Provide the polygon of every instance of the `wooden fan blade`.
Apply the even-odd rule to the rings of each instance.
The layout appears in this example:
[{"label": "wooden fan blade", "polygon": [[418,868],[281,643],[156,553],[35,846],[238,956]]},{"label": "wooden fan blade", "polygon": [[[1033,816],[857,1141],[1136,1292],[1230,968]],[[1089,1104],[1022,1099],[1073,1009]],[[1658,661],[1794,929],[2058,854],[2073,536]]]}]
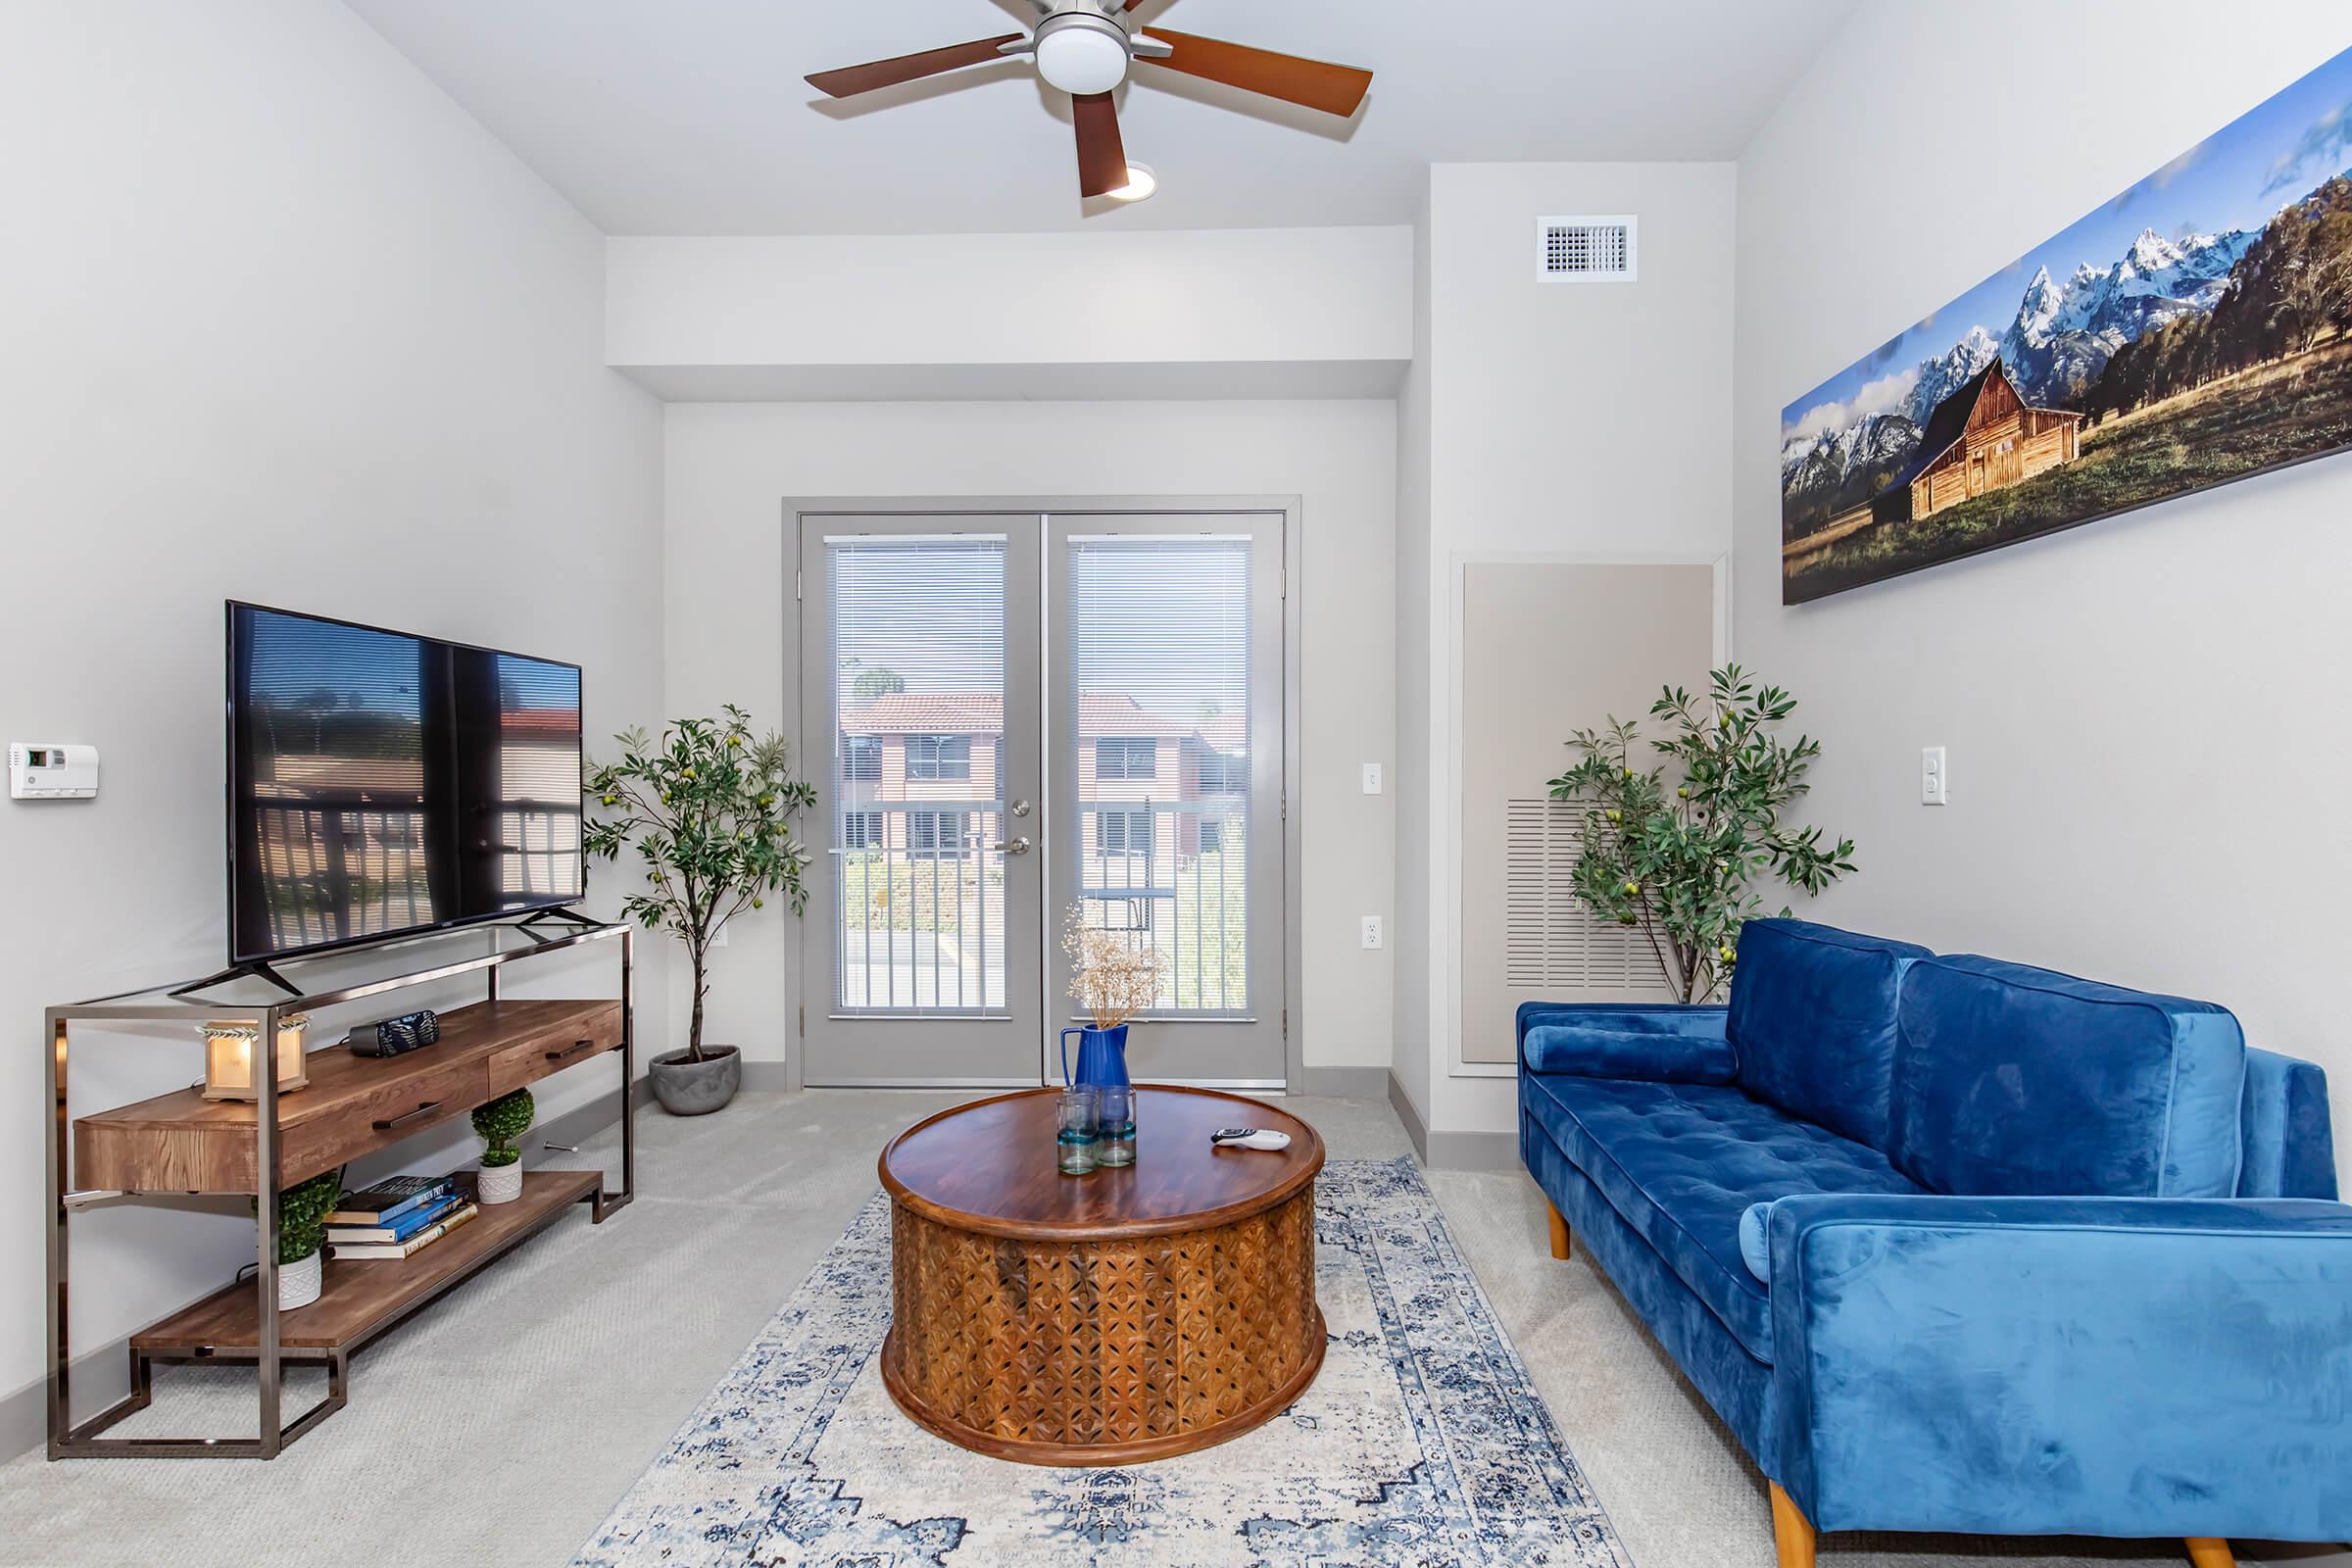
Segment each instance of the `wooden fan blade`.
[{"label": "wooden fan blade", "polygon": [[1023,39],[1027,34],[1015,33],[808,75],[807,82],[820,91],[839,99],[998,59],[1001,46]]},{"label": "wooden fan blade", "polygon": [[1082,197],[1102,196],[1128,184],[1130,176],[1112,94],[1071,95]]},{"label": "wooden fan blade", "polygon": [[1138,55],[1137,61],[1293,103],[1344,118],[1354,115],[1374,78],[1369,72],[1150,26],[1144,34],[1175,46],[1166,59]]}]

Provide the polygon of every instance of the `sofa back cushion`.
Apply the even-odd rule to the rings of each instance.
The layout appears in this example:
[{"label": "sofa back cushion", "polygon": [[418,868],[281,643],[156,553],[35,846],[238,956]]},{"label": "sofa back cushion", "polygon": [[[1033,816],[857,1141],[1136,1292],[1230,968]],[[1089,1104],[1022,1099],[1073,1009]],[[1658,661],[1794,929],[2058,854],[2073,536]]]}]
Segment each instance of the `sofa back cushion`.
[{"label": "sofa back cushion", "polygon": [[1791,919],[1761,919],[1742,926],[1726,1031],[1737,1054],[1737,1081],[1748,1094],[1798,1117],[1884,1152],[1886,1148],[1897,1001],[1903,972],[1929,954],[1927,949]]},{"label": "sofa back cushion", "polygon": [[2236,1195],[2241,1198],[2336,1199],[2338,1195],[2327,1085],[2324,1072],[2316,1064],[2248,1047],[2240,1121],[2243,1155]]},{"label": "sofa back cushion", "polygon": [[2226,1198],[2235,1194],[2241,1155],[2240,1110],[2246,1059],[2242,1034],[2233,1015],[2213,1004],[2143,993],[1972,955],[1927,958],[1910,969],[1904,981],[1894,1077],[1892,1141],[1886,1152],[1897,1168],[1934,1191],[1955,1195]]}]

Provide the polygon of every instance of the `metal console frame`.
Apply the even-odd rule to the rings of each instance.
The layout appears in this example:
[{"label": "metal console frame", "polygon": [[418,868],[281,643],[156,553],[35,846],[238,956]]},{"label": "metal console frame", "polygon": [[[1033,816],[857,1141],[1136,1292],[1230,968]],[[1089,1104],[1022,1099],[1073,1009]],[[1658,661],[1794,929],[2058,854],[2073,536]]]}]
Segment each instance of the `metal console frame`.
[{"label": "metal console frame", "polygon": [[[616,1193],[599,1187],[584,1196],[598,1224],[634,1198],[634,1135],[631,1097],[634,1050],[632,927],[584,921],[560,937],[527,930],[533,946],[480,956],[368,983],[263,1003],[210,1003],[181,992],[135,991],[46,1009],[45,1082],[52,1112],[46,1123],[48,1199],[52,1214],[46,1247],[49,1365],[47,1381],[47,1457],[273,1457],[346,1403],[350,1351],[505,1253],[499,1249],[349,1345],[334,1350],[281,1348],[277,1306],[278,1230],[275,1201],[256,1201],[257,1348],[217,1354],[145,1354],[131,1348],[129,1394],[78,1425],[72,1423],[69,1308],[69,1220],[74,1210],[146,1197],[139,1193],[71,1189],[72,1124],[68,1104],[69,1030],[74,1022],[252,1022],[262,1042],[275,1042],[280,1013],[316,1010],[479,971],[485,973],[487,1001],[500,999],[500,970],[507,964],[612,937],[620,939],[621,1073],[620,1077],[621,1187]],[[157,1363],[246,1363],[259,1369],[258,1438],[106,1438],[98,1435],[152,1402],[152,1366]],[[276,1072],[256,1072],[259,1093],[255,1125],[257,1185],[270,1198],[280,1189]],[[282,1378],[286,1363],[326,1365],[329,1393],[288,1425],[281,1421]],[[134,1002],[161,993],[166,1001]],[[274,1067],[273,1047],[265,1057]]]}]

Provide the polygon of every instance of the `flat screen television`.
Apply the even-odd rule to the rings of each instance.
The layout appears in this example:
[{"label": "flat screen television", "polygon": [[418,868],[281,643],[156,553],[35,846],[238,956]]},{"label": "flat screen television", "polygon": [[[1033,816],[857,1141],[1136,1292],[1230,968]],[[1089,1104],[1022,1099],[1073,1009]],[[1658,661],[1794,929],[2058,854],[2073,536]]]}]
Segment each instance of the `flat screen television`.
[{"label": "flat screen television", "polygon": [[581,673],[571,664],[231,601],[227,608],[230,963],[240,965],[563,906],[583,898]]}]

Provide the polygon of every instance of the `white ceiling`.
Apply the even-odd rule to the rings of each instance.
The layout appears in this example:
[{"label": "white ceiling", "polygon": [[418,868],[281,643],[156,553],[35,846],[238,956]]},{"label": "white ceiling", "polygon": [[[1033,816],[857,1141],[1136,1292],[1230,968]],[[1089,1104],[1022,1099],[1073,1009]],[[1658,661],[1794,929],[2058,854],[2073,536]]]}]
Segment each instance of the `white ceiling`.
[{"label": "white ceiling", "polygon": [[835,105],[800,79],[808,73],[1015,30],[1037,15],[1029,0],[348,0],[349,5],[609,233],[747,234],[1021,231],[1065,228],[1289,226],[1410,221],[1425,164],[1459,161],[1723,159],[1734,158],[1858,0],[1147,0],[1138,15],[1188,31],[1372,69],[1377,77],[1366,105],[1349,123],[1144,66],[1120,96],[1127,151],[1161,173],[1162,194],[1135,207],[1080,202],[1066,98],[1039,84],[1025,60],[988,65]]}]

